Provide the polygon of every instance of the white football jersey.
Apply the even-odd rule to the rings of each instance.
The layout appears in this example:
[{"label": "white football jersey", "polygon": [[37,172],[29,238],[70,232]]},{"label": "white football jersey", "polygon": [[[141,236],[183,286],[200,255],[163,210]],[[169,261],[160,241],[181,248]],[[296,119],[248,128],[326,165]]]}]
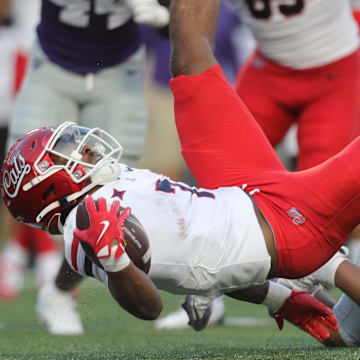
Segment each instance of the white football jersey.
[{"label": "white football jersey", "polygon": [[302,69],[320,66],[333,62],[354,52],[359,47],[358,27],[352,16],[351,7],[348,0],[232,0],[243,22],[249,26],[257,42],[260,51],[268,58],[284,66],[296,69]]},{"label": "white football jersey", "polygon": [[[242,189],[235,187],[210,190],[192,188],[182,183],[173,182],[169,178],[144,170],[134,169],[122,166],[121,177],[116,181],[104,186],[93,194],[94,199],[104,197],[109,205],[115,200],[119,200],[122,207],[130,206],[132,212],[142,224],[149,238],[151,249],[151,266],[149,275],[159,289],[179,294],[196,293],[203,294],[214,290],[224,292],[239,288],[243,288],[255,283],[262,283],[266,278],[270,269],[270,257],[267,251],[264,238],[250,198]],[[74,255],[73,234],[76,224],[76,207],[69,215],[64,225],[65,254],[67,261],[75,270],[74,260],[80,274],[93,276],[106,283],[106,274],[87,259],[80,245]]]}]

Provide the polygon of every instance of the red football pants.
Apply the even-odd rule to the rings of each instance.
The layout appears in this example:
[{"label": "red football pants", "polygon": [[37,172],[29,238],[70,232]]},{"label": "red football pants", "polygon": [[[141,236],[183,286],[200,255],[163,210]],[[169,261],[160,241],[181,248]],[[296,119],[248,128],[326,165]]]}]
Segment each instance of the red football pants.
[{"label": "red football pants", "polygon": [[298,70],[280,66],[263,57],[259,52],[255,53],[241,69],[238,75],[236,85],[236,91],[261,127],[273,146],[277,145],[284,137],[291,125],[295,123],[298,125],[298,142],[299,148],[297,169],[302,170],[319,164],[340,151],[360,133],[360,49],[351,55],[330,64],[317,68],[302,70]]},{"label": "red football pants", "polygon": [[279,271],[278,276],[292,278],[302,277],[312,272],[328,261],[344,242],[352,230],[360,221],[360,160],[360,138],[358,138],[339,154],[320,165],[309,170],[293,173],[284,168],[262,130],[225,78],[218,64],[202,74],[194,76],[180,76],[172,80],[170,84],[174,94],[176,123],[181,143],[183,156],[200,187],[214,188],[228,186],[240,186],[247,184],[246,191],[260,189],[253,196],[257,204],[272,228],[274,233],[278,255]]}]

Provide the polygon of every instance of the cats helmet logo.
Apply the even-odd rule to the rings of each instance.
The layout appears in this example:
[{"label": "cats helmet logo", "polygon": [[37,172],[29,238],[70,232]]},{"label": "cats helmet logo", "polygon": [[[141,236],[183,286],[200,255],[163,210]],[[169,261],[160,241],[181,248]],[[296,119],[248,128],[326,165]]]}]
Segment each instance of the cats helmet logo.
[{"label": "cats helmet logo", "polygon": [[20,187],[23,181],[25,175],[30,173],[31,169],[30,164],[27,164],[24,158],[21,153],[17,153],[9,163],[10,167],[5,169],[3,173],[3,189],[7,197],[14,198],[18,195]]}]

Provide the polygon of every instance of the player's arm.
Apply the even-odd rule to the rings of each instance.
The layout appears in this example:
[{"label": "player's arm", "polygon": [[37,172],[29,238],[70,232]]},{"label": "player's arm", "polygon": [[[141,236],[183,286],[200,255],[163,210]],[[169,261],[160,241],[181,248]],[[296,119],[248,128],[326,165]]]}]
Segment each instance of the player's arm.
[{"label": "player's arm", "polygon": [[171,72],[174,77],[181,75],[194,75],[202,73],[217,63],[213,51],[220,6],[220,0],[203,0],[199,1],[191,0],[171,0],[170,9],[170,26],[171,58]]},{"label": "player's arm", "polygon": [[107,272],[108,276],[108,283],[109,289],[114,299],[126,310],[131,314],[139,318],[146,320],[155,320],[159,315],[162,309],[162,302],[158,291],[154,284],[144,272],[136,267],[131,261],[128,266],[121,271],[115,272]]},{"label": "player's arm", "polygon": [[336,319],[330,308],[329,308],[313,297],[305,292],[295,291],[291,291],[283,286],[267,280],[264,284],[251,287],[226,294],[227,295],[236,299],[258,304],[265,304],[273,314],[280,330],[283,328],[284,320],[285,319],[315,337],[318,341],[323,342],[331,336],[328,330],[337,331],[338,327]]},{"label": "player's arm", "polygon": [[[124,223],[130,212],[129,208],[125,209],[120,215],[120,202],[114,201],[109,211],[104,197],[97,200],[97,208],[92,197],[90,195],[85,199],[86,211],[77,211],[76,222],[77,227],[74,232],[74,237],[80,241],[86,253],[95,263],[106,271],[108,275],[108,282],[110,291],[115,300],[126,310],[133,315],[141,319],[152,320],[156,319],[159,315],[162,309],[162,303],[159,292],[149,277],[142,271],[136,267],[126,253],[124,246]],[[89,223],[89,226],[84,229],[83,223]]]},{"label": "player's arm", "polygon": [[83,277],[74,271],[72,269],[68,264],[65,258],[64,258],[61,266],[59,270],[55,279],[55,284],[58,289],[69,292],[69,291],[73,291],[78,284],[82,281]]}]

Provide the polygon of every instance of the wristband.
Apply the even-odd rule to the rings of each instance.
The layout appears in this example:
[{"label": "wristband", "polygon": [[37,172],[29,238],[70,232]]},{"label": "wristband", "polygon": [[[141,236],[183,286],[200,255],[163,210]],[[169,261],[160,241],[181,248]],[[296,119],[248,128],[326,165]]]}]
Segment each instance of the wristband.
[{"label": "wristband", "polygon": [[127,267],[130,263],[130,259],[126,252],[123,253],[120,257],[115,259],[114,257],[118,246],[121,246],[116,244],[111,247],[111,254],[109,257],[105,258],[100,258],[99,260],[101,264],[106,272],[117,272],[122,270]]},{"label": "wristband", "polygon": [[269,281],[269,285],[268,292],[265,298],[262,303],[262,304],[266,306],[272,311],[277,311],[282,307],[284,303],[291,294],[291,290],[283,286],[272,281]]}]

